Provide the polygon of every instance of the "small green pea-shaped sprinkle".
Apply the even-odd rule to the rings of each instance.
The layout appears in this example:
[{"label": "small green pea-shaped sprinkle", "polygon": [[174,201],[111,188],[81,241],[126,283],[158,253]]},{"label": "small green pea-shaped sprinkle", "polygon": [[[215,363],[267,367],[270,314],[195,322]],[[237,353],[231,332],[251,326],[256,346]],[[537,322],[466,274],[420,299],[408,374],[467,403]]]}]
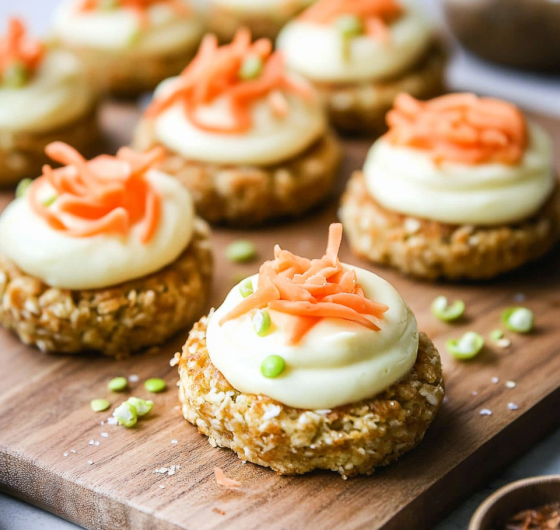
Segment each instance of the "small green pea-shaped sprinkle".
[{"label": "small green pea-shaped sprinkle", "polygon": [[253,285],[251,279],[247,278],[242,282],[240,283],[239,288],[241,294],[243,298],[246,298],[252,294],[253,294]]},{"label": "small green pea-shaped sprinkle", "polygon": [[257,254],[256,247],[251,241],[243,240],[239,240],[230,244],[226,249],[226,257],[229,261],[234,262],[246,262],[250,261],[255,258]]},{"label": "small green pea-shaped sprinkle", "polygon": [[2,77],[2,81],[1,86],[4,88],[13,89],[17,89],[22,87],[26,85],[29,79],[29,71],[25,65],[25,64],[18,62],[14,62],[5,69]]},{"label": "small green pea-shaped sprinkle", "polygon": [[251,55],[244,59],[238,72],[238,77],[243,80],[250,80],[255,79],[261,74],[263,67],[263,62],[261,58],[255,55]]},{"label": "small green pea-shaped sprinkle", "polygon": [[465,305],[463,301],[457,300],[450,304],[448,303],[448,299],[444,296],[439,296],[432,302],[431,307],[432,313],[439,319],[443,321],[453,321],[459,319],[464,313],[465,309]]},{"label": "small green pea-shaped sprinkle", "polygon": [[56,201],[57,197],[56,196],[52,196],[45,200],[44,200],[42,204],[47,207],[51,205]]},{"label": "small green pea-shaped sprinkle", "polygon": [[99,10],[108,11],[117,9],[119,6],[119,1],[117,0],[101,0],[98,4],[98,8]]},{"label": "small green pea-shaped sprinkle", "polygon": [[534,315],[532,311],[526,308],[520,307],[510,308],[502,312],[502,321],[509,330],[519,333],[528,333],[533,329],[534,323]]},{"label": "small green pea-shaped sprinkle", "polygon": [[265,358],[261,364],[261,372],[264,377],[270,378],[274,378],[279,376],[285,369],[285,362],[283,358],[277,355],[272,355]]},{"label": "small green pea-shaped sprinkle", "polygon": [[129,403],[135,408],[137,412],[137,416],[143,416],[151,411],[153,407],[153,400],[143,400],[135,397],[131,397],[126,401]]},{"label": "small green pea-shaped sprinkle", "polygon": [[158,393],[164,391],[166,388],[166,384],[164,380],[159,378],[153,378],[146,380],[144,385],[146,389],[150,392],[154,393]]},{"label": "small green pea-shaped sprinkle", "polygon": [[27,192],[33,181],[29,178],[25,178],[19,182],[16,188],[15,194],[16,198],[20,198],[26,195]]},{"label": "small green pea-shaped sprinkle", "polygon": [[125,401],[118,407],[117,407],[113,413],[113,417],[117,419],[118,423],[128,428],[132,427],[137,423],[138,415],[136,408],[129,402]]},{"label": "small green pea-shaped sprinkle", "polygon": [[451,339],[446,342],[446,348],[453,357],[459,360],[466,360],[474,358],[482,349],[484,345],[484,338],[479,334],[470,330],[459,339]]},{"label": "small green pea-shaped sprinkle", "polygon": [[494,329],[490,334],[490,336],[491,340],[496,341],[497,341],[503,338],[504,336],[504,332],[500,329]]},{"label": "small green pea-shaped sprinkle", "polygon": [[262,337],[266,335],[269,331],[271,326],[271,320],[269,312],[266,310],[258,310],[254,316],[253,321],[254,329],[258,336]]},{"label": "small green pea-shaped sprinkle", "polygon": [[108,384],[108,389],[114,392],[118,392],[122,391],[126,389],[128,385],[127,379],[124,377],[116,377],[111,380]]},{"label": "small green pea-shaped sprinkle", "polygon": [[110,402],[105,399],[95,399],[90,402],[91,409],[95,412],[101,412],[107,410],[110,406]]},{"label": "small green pea-shaped sprinkle", "polygon": [[362,20],[358,17],[354,15],[346,15],[340,17],[335,21],[335,25],[342,39],[342,56],[345,61],[349,61],[351,54],[351,45],[352,39],[362,34],[364,29]]}]

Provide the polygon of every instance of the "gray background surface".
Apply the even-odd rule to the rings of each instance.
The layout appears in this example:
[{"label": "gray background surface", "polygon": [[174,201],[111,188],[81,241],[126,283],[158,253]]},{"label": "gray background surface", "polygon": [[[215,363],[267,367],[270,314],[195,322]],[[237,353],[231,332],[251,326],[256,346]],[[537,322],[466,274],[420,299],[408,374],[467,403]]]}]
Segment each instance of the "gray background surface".
[{"label": "gray background surface", "polygon": [[[483,63],[470,56],[454,45],[454,51],[448,74],[448,84],[452,90],[470,90],[508,99],[528,109],[560,118],[560,76],[543,76],[523,74]],[[502,474],[498,478],[468,499],[433,530],[466,530],[469,520],[477,506],[489,495],[498,488],[512,481],[531,476],[550,474],[560,474],[560,428]],[[44,511],[21,501],[0,493],[0,530],[75,530],[79,527]],[[30,23],[34,31],[43,34],[47,32],[51,13],[58,0],[0,0],[0,24],[2,31],[8,16],[15,14],[24,16]],[[419,0],[435,19],[441,21],[437,0]]]}]

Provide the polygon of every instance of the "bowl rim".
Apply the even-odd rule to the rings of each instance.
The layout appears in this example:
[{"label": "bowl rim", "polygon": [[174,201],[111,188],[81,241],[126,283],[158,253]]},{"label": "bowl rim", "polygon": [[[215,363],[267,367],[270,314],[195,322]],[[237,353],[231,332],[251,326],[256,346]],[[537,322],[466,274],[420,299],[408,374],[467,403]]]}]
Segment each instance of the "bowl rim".
[{"label": "bowl rim", "polygon": [[508,484],[502,487],[485,499],[478,507],[474,513],[469,523],[468,530],[480,530],[483,518],[491,507],[512,491],[530,486],[536,484],[560,482],[560,474],[552,474],[521,479]]}]

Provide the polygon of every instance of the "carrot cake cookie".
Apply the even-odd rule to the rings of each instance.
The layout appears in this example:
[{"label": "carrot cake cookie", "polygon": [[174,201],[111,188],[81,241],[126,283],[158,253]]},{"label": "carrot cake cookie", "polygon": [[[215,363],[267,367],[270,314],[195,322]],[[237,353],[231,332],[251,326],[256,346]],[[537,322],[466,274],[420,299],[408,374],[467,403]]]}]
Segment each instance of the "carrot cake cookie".
[{"label": "carrot cake cookie", "polygon": [[44,152],[46,145],[55,140],[61,140],[69,143],[81,151],[90,153],[97,143],[98,135],[95,96],[88,84],[82,68],[78,61],[68,53],[48,50],[42,42],[30,36],[21,20],[14,18],[9,21],[6,34],[0,37],[0,186],[13,185],[23,178],[32,177],[40,173],[42,166],[49,161]]},{"label": "carrot cake cookie", "polygon": [[243,460],[269,467],[281,474],[300,474],[316,469],[334,470],[345,476],[372,473],[376,467],[388,464],[420,442],[442,403],[444,391],[440,356],[429,338],[418,331],[415,317],[396,290],[376,274],[338,261],[338,251],[342,236],[342,225],[333,223],[330,228],[327,250],[324,258],[309,260],[275,246],[274,259],[263,264],[258,275],[251,276],[232,289],[221,307],[199,321],[191,332],[182,352],[176,354],[174,362],[179,365],[179,394],[184,417],[208,437],[211,445],[231,448]]},{"label": "carrot cake cookie", "polygon": [[179,179],[192,193],[198,213],[209,222],[253,226],[267,220],[302,214],[328,197],[337,175],[341,154],[339,143],[329,129],[320,98],[307,82],[285,71],[282,54],[272,52],[271,41],[262,39],[252,43],[248,30],[241,30],[231,44],[219,47],[215,36],[210,35],[205,38],[197,56],[179,77],[167,80],[158,87],[153,101],[136,131],[133,145],[139,152],[161,145],[167,151],[161,169]]},{"label": "carrot cake cookie", "polygon": [[133,351],[158,344],[199,317],[204,308],[210,281],[212,261],[207,224],[195,217],[190,195],[176,180],[152,168],[163,153],[159,149],[140,155],[127,148],[121,149],[115,157],[103,155],[88,161],[67,144],[54,143],[47,146],[47,155],[64,166],[54,170],[46,164],[41,175],[6,208],[0,217],[0,323],[17,334],[24,343],[35,345],[43,351],[69,353],[92,350],[120,358]]},{"label": "carrot cake cookie", "polygon": [[554,169],[551,139],[541,127],[526,120],[515,106],[504,101],[478,97],[472,94],[453,94],[423,102],[402,93],[396,100],[394,109],[388,115],[389,132],[372,145],[363,170],[355,173],[342,200],[340,214],[354,252],[372,261],[392,266],[408,274],[422,278],[475,279],[490,278],[541,257],[556,243],[560,235],[560,194],[557,175]]}]

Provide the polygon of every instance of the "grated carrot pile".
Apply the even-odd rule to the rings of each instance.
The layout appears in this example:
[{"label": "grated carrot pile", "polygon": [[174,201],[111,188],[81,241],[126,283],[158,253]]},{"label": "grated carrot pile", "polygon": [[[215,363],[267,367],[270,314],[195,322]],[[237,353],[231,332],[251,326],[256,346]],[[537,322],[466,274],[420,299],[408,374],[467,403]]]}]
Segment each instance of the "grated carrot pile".
[{"label": "grated carrot pile", "polygon": [[396,98],[393,109],[387,114],[387,122],[390,129],[385,137],[394,145],[412,147],[430,152],[436,164],[446,161],[470,165],[492,162],[514,165],[521,159],[527,144],[527,126],[522,113],[512,104],[499,100],[487,98],[479,98],[473,94],[464,93],[447,95],[424,102],[417,100],[406,94],[401,94]]},{"label": "grated carrot pile", "polygon": [[[103,155],[87,161],[72,147],[61,142],[53,142],[46,147],[47,156],[65,166],[54,170],[48,165],[44,166],[42,176],[35,180],[29,190],[29,200],[33,211],[47,222],[50,227],[71,237],[87,237],[102,234],[119,234],[126,235],[134,224],[141,224],[141,241],[146,244],[153,236],[159,224],[161,209],[160,199],[145,177],[145,173],[165,155],[161,147],[139,155],[126,147],[120,149],[115,157]],[[56,207],[44,202],[45,198],[40,196],[41,189],[47,184],[54,188]]]},{"label": "grated carrot pile", "polygon": [[[283,99],[283,90],[300,94],[304,97],[309,97],[312,93],[307,85],[298,83],[286,75],[283,57],[279,52],[272,53],[272,43],[266,39],[261,39],[251,44],[251,35],[247,29],[241,29],[237,33],[232,43],[224,46],[218,46],[217,38],[213,35],[207,35],[203,41],[196,57],[178,78],[172,93],[156,98],[147,111],[147,116],[153,118],[179,101],[183,103],[185,113],[190,122],[202,130],[219,133],[238,134],[249,130],[252,126],[251,105],[264,98],[268,99],[275,114],[282,115],[287,112],[286,103]],[[197,116],[197,110],[200,106],[211,103],[219,97],[227,97],[233,116],[233,124],[222,126],[213,126],[200,121]],[[264,63],[260,75],[254,79],[242,80],[238,75],[244,60],[256,57]]]},{"label": "grated carrot pile", "polygon": [[0,79],[6,69],[15,64],[19,64],[25,67],[28,72],[33,72],[39,65],[44,55],[45,47],[39,40],[29,38],[26,28],[22,21],[17,18],[10,18],[8,25],[8,30],[6,35],[0,39]]},{"label": "grated carrot pile", "polygon": [[330,24],[340,17],[351,15],[359,18],[363,21],[365,29],[367,35],[384,42],[388,40],[390,35],[388,29],[388,25],[398,19],[403,13],[403,9],[399,3],[395,0],[320,0],[305,11],[300,17],[301,20],[312,22],[323,25]]},{"label": "grated carrot pile", "polygon": [[275,259],[264,263],[259,270],[258,288],[221,319],[220,325],[244,315],[254,310],[266,308],[298,317],[290,331],[289,344],[297,344],[313,326],[323,318],[337,318],[354,322],[375,331],[381,330],[370,318],[383,318],[383,314],[388,310],[387,306],[366,298],[354,270],[344,270],[338,258],[338,253],[342,238],[342,224],[332,223],[329,230],[329,239],[326,254],[320,259],[311,260],[297,256],[276,246],[274,251]]}]

